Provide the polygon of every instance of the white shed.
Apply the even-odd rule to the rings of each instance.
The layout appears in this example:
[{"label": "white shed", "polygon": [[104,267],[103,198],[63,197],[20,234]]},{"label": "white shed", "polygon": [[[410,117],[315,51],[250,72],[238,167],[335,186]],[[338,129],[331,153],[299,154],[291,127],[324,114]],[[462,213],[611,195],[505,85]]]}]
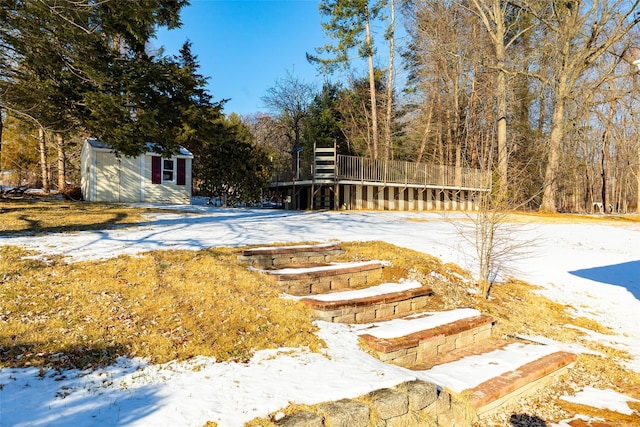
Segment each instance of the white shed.
[{"label": "white shed", "polygon": [[192,189],[192,165],[193,157],[192,153],[181,147],[178,154],[171,157],[163,157],[154,150],[154,143],[147,143],[147,152],[136,157],[117,157],[114,151],[109,145],[94,139],[87,139],[82,147],[81,158],[81,184],[82,194],[85,201],[108,202],[137,202],[183,204],[190,204]]}]

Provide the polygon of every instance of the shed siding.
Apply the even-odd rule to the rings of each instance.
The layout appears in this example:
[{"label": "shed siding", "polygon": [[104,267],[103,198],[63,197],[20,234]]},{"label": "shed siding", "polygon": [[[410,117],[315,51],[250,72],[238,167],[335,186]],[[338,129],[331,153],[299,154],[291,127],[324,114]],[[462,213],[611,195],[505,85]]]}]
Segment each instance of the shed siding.
[{"label": "shed siding", "polygon": [[[114,202],[138,202],[184,204],[189,204],[191,200],[192,161],[191,154],[185,150],[176,158],[176,183],[162,182],[162,158],[148,153],[133,158],[127,157],[118,158],[105,144],[92,140],[84,143],[81,155],[81,185],[83,196],[86,201]],[[158,181],[157,185],[151,181]]]},{"label": "shed siding", "polygon": [[90,148],[89,144],[84,144],[81,151],[81,190],[85,201],[95,201],[95,190],[94,186],[95,180],[95,172],[93,159],[94,153]]},{"label": "shed siding", "polygon": [[144,187],[144,202],[159,203],[186,204],[190,203],[191,189],[191,159],[185,159],[185,185],[179,185],[172,183],[165,182],[160,185],[152,184],[153,163],[157,161],[152,159],[160,157],[154,156],[145,156]]},{"label": "shed siding", "polygon": [[96,199],[100,201],[111,202],[119,202],[119,163],[117,158],[112,153],[104,152],[96,152]]},{"label": "shed siding", "polygon": [[119,183],[120,189],[119,202],[140,202],[140,163],[139,158],[124,157],[120,159],[120,172]]}]

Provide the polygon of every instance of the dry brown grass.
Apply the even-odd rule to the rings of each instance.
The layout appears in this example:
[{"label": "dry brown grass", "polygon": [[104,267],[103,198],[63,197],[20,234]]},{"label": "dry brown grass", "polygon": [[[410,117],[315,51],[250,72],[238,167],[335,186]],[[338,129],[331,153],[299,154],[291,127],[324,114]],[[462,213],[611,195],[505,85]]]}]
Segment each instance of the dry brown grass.
[{"label": "dry brown grass", "polygon": [[119,226],[133,225],[143,220],[142,214],[148,210],[113,204],[89,203],[83,203],[54,200],[20,200],[2,199],[0,203],[0,236],[5,235],[27,234],[32,235],[50,232],[61,232],[104,229]]},{"label": "dry brown grass", "polygon": [[640,223],[640,214],[578,214],[556,213],[530,212],[522,213],[515,212],[509,215],[509,220],[515,222],[527,222],[525,223],[538,222],[564,224],[574,224],[578,222],[612,222],[622,224],[626,223],[635,224]]},{"label": "dry brown grass", "polygon": [[[282,347],[307,347],[316,350],[324,345],[316,336],[308,310],[302,305],[280,298],[271,277],[250,272],[236,261],[237,250],[225,249],[147,253],[135,258],[123,256],[111,260],[66,264],[58,258],[38,259],[26,257],[33,254],[18,248],[0,246],[0,366],[92,367],[111,363],[120,355],[146,357],[152,362],[187,359],[198,355],[213,356],[221,360],[246,361],[257,349]],[[621,363],[627,355],[616,349],[583,339],[583,332],[565,325],[573,325],[607,334],[608,330],[590,319],[573,317],[570,308],[538,295],[536,287],[517,281],[494,287],[491,300],[478,299],[472,291],[475,285],[467,272],[452,264],[444,264],[434,257],[381,242],[341,243],[345,251],[344,260],[380,259],[392,262],[384,271],[384,281],[414,278],[433,288],[436,293],[428,309],[441,310],[459,307],[476,307],[497,319],[496,332],[497,336],[540,335],[565,342],[578,342],[600,352],[602,356],[582,355],[568,377],[536,397],[531,405],[572,413],[591,413],[624,425],[628,419],[603,411],[576,407],[556,398],[565,393],[572,393],[586,385],[617,390],[636,399],[640,398],[640,374],[625,369]],[[0,234],[33,233],[93,229],[134,224],[142,219],[143,210],[107,205],[50,202],[40,203],[2,201],[0,205]],[[576,218],[568,215],[534,215],[533,220],[568,222]],[[638,222],[640,218],[607,216],[602,219]]]},{"label": "dry brown grass", "polygon": [[409,249],[404,248],[380,241],[372,242],[344,242],[340,245],[345,251],[342,259],[351,261],[368,260],[381,260],[390,262],[390,266],[384,267],[382,281],[396,281],[402,279],[415,279],[432,288],[436,294],[429,301],[428,309],[435,310],[441,310],[463,306],[470,306],[472,298],[468,292],[471,280],[469,274],[458,266],[450,263],[445,264],[435,257]]},{"label": "dry brown grass", "polygon": [[65,264],[53,259],[48,262],[22,258],[28,253],[12,247],[0,247],[0,346],[0,366],[47,366],[84,368],[112,363],[119,355],[146,357],[153,363],[187,359],[196,356],[213,356],[220,360],[246,361],[256,350],[283,347],[308,347],[316,351],[324,345],[316,336],[308,311],[302,304],[280,298],[271,277],[250,272],[236,261],[236,252],[229,249],[155,252],[136,257],[122,256],[111,260]]},{"label": "dry brown grass", "polygon": [[[574,224],[578,222],[606,222],[622,224],[636,224],[640,223],[640,214],[633,213],[627,214],[584,214],[562,213],[550,213],[530,211],[531,212],[522,212],[514,211],[508,213],[507,221],[515,223],[535,223],[533,222],[564,224]],[[410,222],[436,222],[442,220],[439,218],[427,218],[413,217],[406,220]],[[471,211],[463,213],[469,216],[465,219],[471,220],[475,216],[476,212]],[[455,220],[465,220],[463,216]]]},{"label": "dry brown grass", "polygon": [[[568,412],[580,414],[599,420],[606,420],[606,422],[601,422],[600,426],[607,427],[631,427],[640,425],[640,421],[637,414],[627,415],[610,410],[600,409],[584,405],[576,404],[568,402],[564,402],[564,406]],[[640,412],[640,405],[638,405],[635,410]],[[628,406],[632,407],[633,403]],[[597,426],[599,424],[593,424]]]}]

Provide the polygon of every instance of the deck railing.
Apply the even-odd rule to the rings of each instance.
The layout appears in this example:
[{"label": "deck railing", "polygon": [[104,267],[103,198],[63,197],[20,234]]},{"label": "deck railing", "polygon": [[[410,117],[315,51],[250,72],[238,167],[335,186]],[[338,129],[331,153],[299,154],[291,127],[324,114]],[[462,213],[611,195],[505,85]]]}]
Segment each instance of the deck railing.
[{"label": "deck railing", "polygon": [[[491,185],[491,174],[477,169],[393,160],[387,161],[355,156],[337,155],[337,162],[335,179],[341,181],[350,181],[354,182],[415,185],[444,188],[489,189]],[[293,171],[284,172],[280,170],[274,178],[272,182],[297,181],[313,180],[313,166],[306,163],[300,164],[300,170],[298,174]],[[297,175],[297,180],[293,178]]]},{"label": "deck railing", "polygon": [[401,161],[395,160],[385,161],[353,156],[338,155],[337,179],[342,180],[368,182],[380,182],[392,184],[420,185],[438,187],[489,189],[491,184],[490,174],[477,169]]}]

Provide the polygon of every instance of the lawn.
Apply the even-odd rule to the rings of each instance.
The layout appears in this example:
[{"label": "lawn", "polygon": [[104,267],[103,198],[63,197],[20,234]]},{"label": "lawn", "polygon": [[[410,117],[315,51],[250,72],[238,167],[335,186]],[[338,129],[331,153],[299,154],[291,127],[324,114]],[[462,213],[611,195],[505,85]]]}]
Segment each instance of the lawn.
[{"label": "lawn", "polygon": [[[326,346],[304,305],[282,298],[271,278],[249,270],[236,259],[242,247],[220,247],[196,250],[167,250],[142,253],[136,256],[119,255],[109,259],[69,262],[56,255],[44,255],[4,244],[0,249],[0,368],[38,367],[43,370],[94,369],[113,365],[120,356],[143,358],[152,364],[190,360],[200,356],[212,356],[218,361],[247,363],[256,352],[267,349],[302,348],[321,353]],[[494,288],[491,300],[478,299],[470,290],[475,286],[469,273],[454,264],[447,264],[422,252],[379,241],[342,242],[344,260],[384,259],[391,263],[384,271],[384,281],[412,278],[432,287],[436,293],[429,308],[435,310],[472,306],[498,319],[495,331],[500,336],[542,336],[566,343],[581,343],[597,354],[582,354],[568,380],[555,387],[553,393],[569,393],[588,385],[617,389],[635,395],[640,375],[621,366],[629,356],[619,349],[582,338],[585,332],[570,325],[608,335],[613,333],[592,319],[577,315],[573,307],[555,302],[543,296],[539,288],[515,279]],[[105,227],[133,227],[144,220],[148,210],[130,207],[58,202],[4,203],[0,205],[1,235],[47,233],[53,231],[99,230]],[[571,411],[571,403],[555,403]]]},{"label": "lawn", "polygon": [[123,205],[98,203],[94,204],[62,201],[38,198],[33,200],[13,199],[4,199],[0,201],[0,236],[11,236],[21,234],[34,235],[53,232],[66,232],[86,230],[98,230],[133,225],[142,221],[144,214],[152,210],[128,207]]}]

